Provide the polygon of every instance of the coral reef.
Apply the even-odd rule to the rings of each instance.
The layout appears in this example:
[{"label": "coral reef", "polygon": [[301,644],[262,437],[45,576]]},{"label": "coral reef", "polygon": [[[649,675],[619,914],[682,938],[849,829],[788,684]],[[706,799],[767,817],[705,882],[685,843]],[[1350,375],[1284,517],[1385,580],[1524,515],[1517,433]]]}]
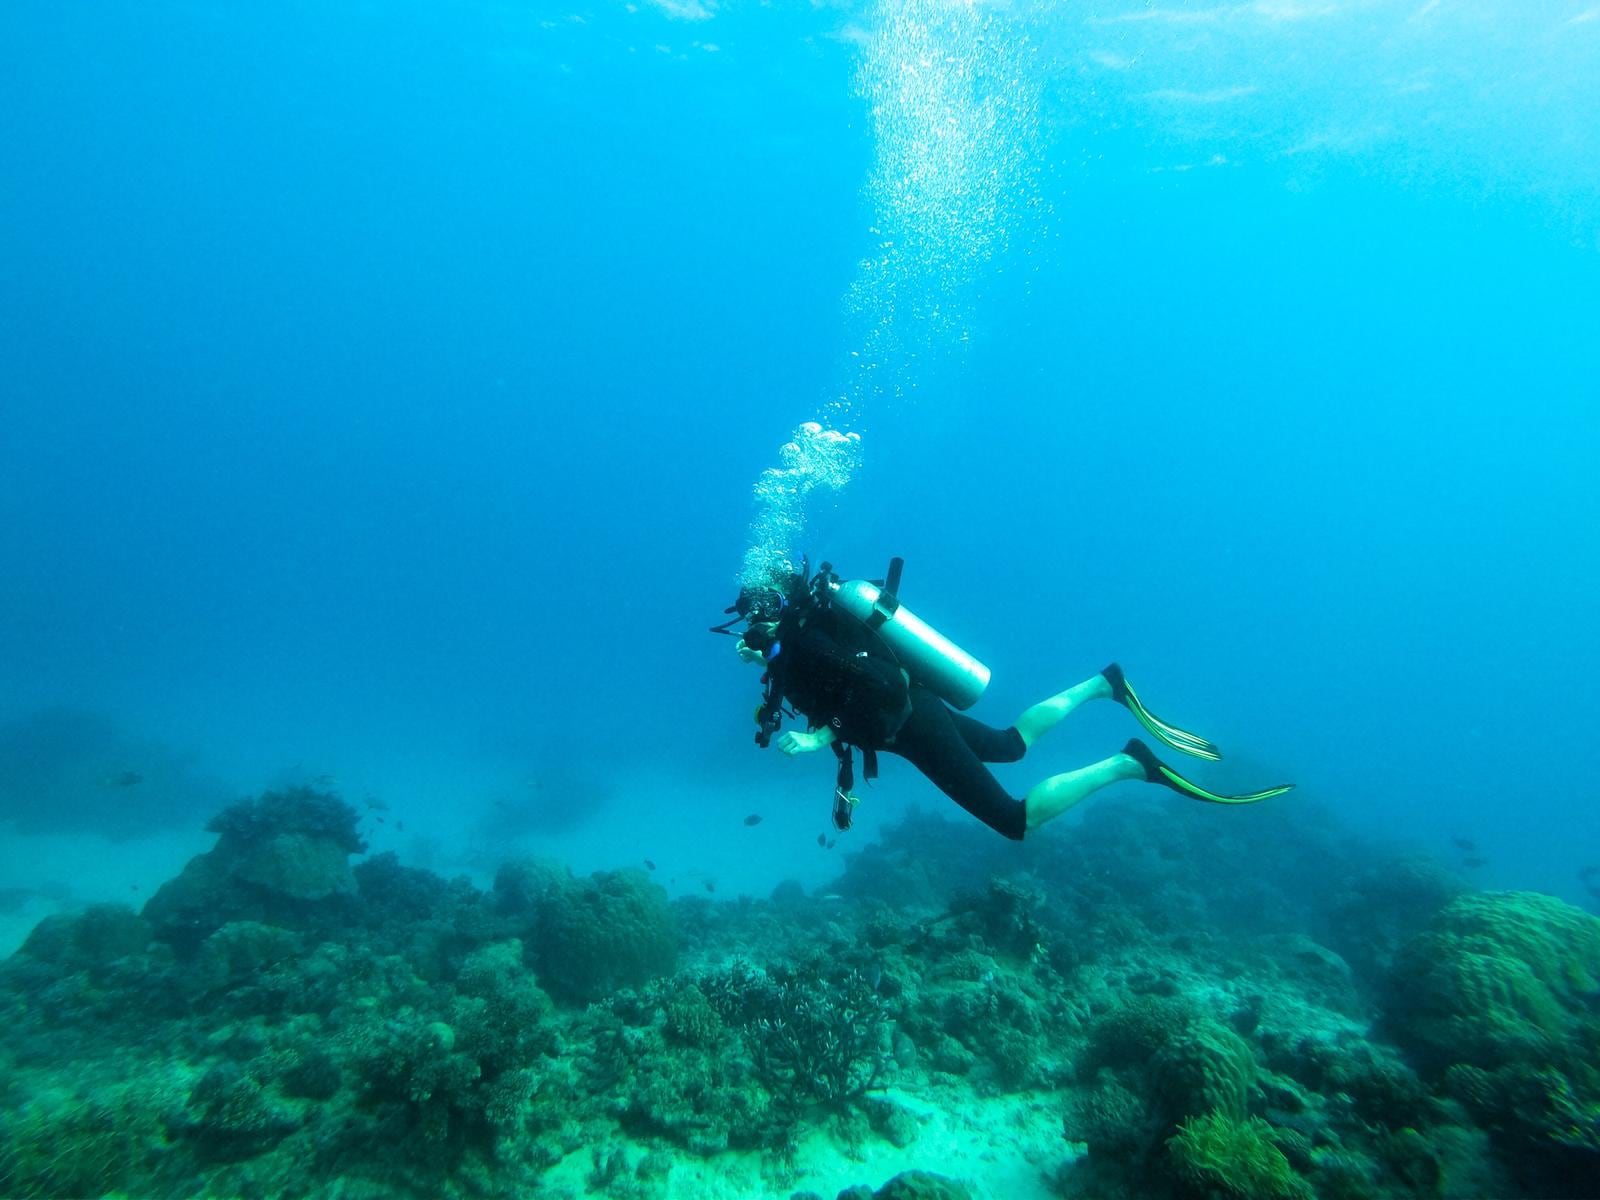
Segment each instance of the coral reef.
[{"label": "coral reef", "polygon": [[502,910],[520,917],[536,970],[555,994],[577,1003],[601,999],[621,988],[639,986],[674,969],[678,951],[676,923],[664,890],[643,872],[634,869],[596,873],[586,880],[574,880],[568,872],[528,863],[501,869],[495,883]]},{"label": "coral reef", "polygon": [[1589,1057],[1593,1046],[1594,996],[1600,989],[1600,920],[1552,897],[1534,893],[1490,893],[1461,896],[1440,912],[1431,925],[1403,948],[1393,969],[1387,1011],[1404,1043],[1436,1064],[1458,1062],[1491,1068],[1538,1057],[1558,1065]]},{"label": "coral reef", "polygon": [[231,920],[253,920],[303,927],[340,915],[341,903],[358,890],[348,858],[367,849],[358,833],[356,812],[330,793],[295,787],[231,805],[206,827],[220,836],[214,849],[191,860],[179,876],[163,885],[142,910],[157,936],[185,954],[193,951],[206,937]]},{"label": "coral reef", "polygon": [[1382,857],[1320,830],[1289,837],[1281,823],[1215,825],[1190,810],[1091,810],[1072,837],[996,847],[957,824],[916,815],[848,859],[837,899],[779,886],[770,901],[675,900],[637,870],[575,877],[564,864],[524,859],[501,866],[490,892],[379,855],[362,861],[355,811],[327,793],[295,788],[229,807],[211,825],[219,840],[137,912],[107,905],[44,920],[0,972],[0,1189],[5,1195],[282,1196],[675,1200],[729,1171],[725,1195],[804,1196],[817,1160],[898,1165],[835,1193],[858,1200],[994,1198],[981,1156],[937,1176],[913,1169],[925,1147],[1003,1145],[1016,1128],[1037,1130],[1025,1161],[1003,1163],[1067,1197],[1268,1200],[1590,1195],[1599,1160],[1600,921],[1545,896],[1465,893],[1422,862]]},{"label": "coral reef", "polygon": [[1600,1107],[1600,1065],[1593,1054],[1600,1037],[1600,920],[1552,897],[1534,893],[1500,892],[1458,896],[1399,951],[1389,980],[1385,1016],[1400,1044],[1414,1056],[1423,1070],[1490,1132],[1520,1184],[1549,1197],[1590,1195],[1600,1170],[1595,1129]]}]

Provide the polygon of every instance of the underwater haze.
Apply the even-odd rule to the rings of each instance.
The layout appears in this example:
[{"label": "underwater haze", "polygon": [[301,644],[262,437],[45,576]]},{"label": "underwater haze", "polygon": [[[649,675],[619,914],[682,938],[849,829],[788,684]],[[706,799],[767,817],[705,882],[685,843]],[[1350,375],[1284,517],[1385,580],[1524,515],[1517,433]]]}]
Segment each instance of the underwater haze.
[{"label": "underwater haze", "polygon": [[[0,12],[0,945],[3,1194],[646,1197],[1577,1196],[1600,1194],[1600,739],[1600,498],[1600,8],[1591,0],[1164,0],[1081,3],[878,0],[73,5],[23,2]],[[1293,782],[1290,794],[1239,808],[1123,783],[1012,844],[890,754],[843,832],[830,822],[835,758],[756,748],[757,673],[708,630],[741,592],[827,560],[846,579],[878,579],[899,555],[904,603],[993,670],[974,716],[996,726],[1116,660],[1156,710],[1224,746],[1223,763],[1173,765],[1225,794]],[[1116,704],[1095,704],[998,777],[1012,793],[1115,754],[1141,728]]]}]

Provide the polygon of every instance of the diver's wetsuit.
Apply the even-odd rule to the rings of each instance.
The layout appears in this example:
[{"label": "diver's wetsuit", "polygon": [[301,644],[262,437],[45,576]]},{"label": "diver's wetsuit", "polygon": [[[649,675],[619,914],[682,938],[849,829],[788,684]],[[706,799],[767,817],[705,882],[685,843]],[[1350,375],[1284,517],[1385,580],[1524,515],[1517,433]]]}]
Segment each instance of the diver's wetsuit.
[{"label": "diver's wetsuit", "polygon": [[816,728],[831,724],[841,741],[867,749],[895,753],[916,766],[934,785],[979,820],[1008,838],[1020,840],[1026,831],[1025,801],[1009,795],[984,764],[1015,762],[1023,757],[1026,747],[1017,728],[996,729],[950,709],[933,691],[914,683],[909,688],[910,710],[902,726],[886,740],[862,735],[847,718],[838,725],[830,720],[837,710],[850,708],[850,661],[869,655],[881,663],[888,651],[859,623],[846,619],[817,621],[787,643],[784,668],[785,696]]},{"label": "diver's wetsuit", "polygon": [[912,712],[892,742],[880,748],[907,759],[951,799],[994,830],[1011,839],[1021,840],[1026,830],[1025,800],[1011,797],[984,764],[1016,762],[1023,757],[1027,747],[1015,726],[999,730],[950,709],[936,694],[916,684],[911,688]]}]

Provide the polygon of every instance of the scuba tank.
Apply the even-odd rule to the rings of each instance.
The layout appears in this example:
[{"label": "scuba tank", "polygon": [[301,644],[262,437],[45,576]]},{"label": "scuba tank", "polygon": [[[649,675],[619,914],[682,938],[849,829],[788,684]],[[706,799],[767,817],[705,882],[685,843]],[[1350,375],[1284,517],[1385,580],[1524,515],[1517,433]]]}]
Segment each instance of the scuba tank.
[{"label": "scuba tank", "polygon": [[980,698],[992,677],[989,668],[928,625],[900,603],[897,594],[904,564],[901,558],[893,558],[882,586],[863,580],[838,581],[823,567],[829,601],[875,630],[911,677],[957,709],[968,709]]}]

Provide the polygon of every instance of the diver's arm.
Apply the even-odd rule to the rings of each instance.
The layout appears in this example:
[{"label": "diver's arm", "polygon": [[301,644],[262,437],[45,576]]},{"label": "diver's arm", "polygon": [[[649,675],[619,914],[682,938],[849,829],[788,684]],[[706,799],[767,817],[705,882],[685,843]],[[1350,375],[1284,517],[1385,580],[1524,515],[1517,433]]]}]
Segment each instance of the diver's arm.
[{"label": "diver's arm", "polygon": [[836,736],[832,728],[825,726],[813,732],[787,731],[777,741],[778,748],[784,753],[791,756],[815,751],[833,744]]}]

